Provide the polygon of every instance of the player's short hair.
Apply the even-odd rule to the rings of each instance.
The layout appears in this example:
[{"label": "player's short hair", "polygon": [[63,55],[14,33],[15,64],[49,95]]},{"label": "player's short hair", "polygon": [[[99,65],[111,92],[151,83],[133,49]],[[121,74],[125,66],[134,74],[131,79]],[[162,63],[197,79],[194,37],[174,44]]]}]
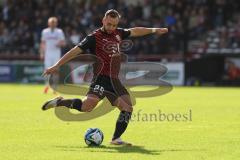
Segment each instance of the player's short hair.
[{"label": "player's short hair", "polygon": [[54,21],[58,22],[58,21],[57,17],[49,17],[48,22]]},{"label": "player's short hair", "polygon": [[109,17],[116,18],[121,18],[121,15],[118,13],[119,12],[113,9],[109,9],[111,10],[107,10],[104,17],[111,16]]}]

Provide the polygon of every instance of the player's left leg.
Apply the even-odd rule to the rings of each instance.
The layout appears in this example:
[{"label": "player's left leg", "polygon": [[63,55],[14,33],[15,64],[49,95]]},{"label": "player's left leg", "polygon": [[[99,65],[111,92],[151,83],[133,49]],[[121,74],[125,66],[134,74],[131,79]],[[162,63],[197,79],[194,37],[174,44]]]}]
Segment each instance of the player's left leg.
[{"label": "player's left leg", "polygon": [[129,121],[130,121],[133,109],[130,97],[128,94],[118,97],[113,103],[113,105],[118,107],[120,111],[120,113],[118,119],[117,118],[115,129],[111,143],[111,144],[118,145],[130,145],[132,144],[121,140],[121,136],[125,131],[127,128]]}]

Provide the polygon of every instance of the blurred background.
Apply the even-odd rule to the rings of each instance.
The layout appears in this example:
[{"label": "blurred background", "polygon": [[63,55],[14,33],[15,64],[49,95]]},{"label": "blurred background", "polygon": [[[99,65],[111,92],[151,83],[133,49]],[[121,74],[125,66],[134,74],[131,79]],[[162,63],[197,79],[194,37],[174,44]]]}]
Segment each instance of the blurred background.
[{"label": "blurred background", "polygon": [[237,0],[0,0],[0,82],[37,83],[41,83],[44,81],[41,76],[43,69],[43,63],[40,59],[39,49],[42,30],[47,27],[47,21],[50,16],[56,16],[59,21],[58,27],[63,29],[67,44],[62,50],[63,54],[82,40],[85,36],[101,26],[101,20],[106,10],[113,8],[119,11],[122,17],[119,27],[128,28],[137,26],[150,27],[169,27],[169,33],[160,37],[152,35],[130,40],[134,41],[132,49],[126,52],[129,56],[129,61],[147,61],[158,62],[166,65],[170,71],[163,77],[174,85],[213,86],[240,86],[240,2]]}]

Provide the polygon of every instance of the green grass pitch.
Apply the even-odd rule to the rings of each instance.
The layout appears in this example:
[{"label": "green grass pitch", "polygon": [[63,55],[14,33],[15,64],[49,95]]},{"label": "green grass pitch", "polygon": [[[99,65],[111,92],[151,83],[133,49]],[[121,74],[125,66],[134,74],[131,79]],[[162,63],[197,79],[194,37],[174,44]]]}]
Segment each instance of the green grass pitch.
[{"label": "green grass pitch", "polygon": [[[130,124],[122,139],[132,142],[135,146],[129,147],[116,147],[109,144],[114,128],[116,119],[119,113],[117,109],[103,116],[89,121],[71,122],[62,121],[56,117],[53,110],[41,111],[41,105],[47,100],[55,96],[50,92],[46,95],[42,93],[43,89],[43,85],[30,85],[0,84],[0,159],[5,160],[78,160],[98,159],[111,160],[125,159],[136,160],[140,160],[144,159],[151,160],[220,160],[239,160],[240,154],[240,88],[209,88],[203,87],[199,88],[179,87],[174,87],[170,93],[162,96],[151,98],[138,98],[136,106],[134,106],[135,119]],[[100,147],[87,147],[83,139],[84,133],[89,127],[99,127],[103,132],[105,137],[103,143]],[[159,112],[161,109],[161,113],[172,114],[186,114],[187,119],[178,121],[171,121],[155,119],[150,120],[147,116]],[[190,117],[190,109],[191,111],[191,120]],[[140,115],[137,117],[138,111]]]}]

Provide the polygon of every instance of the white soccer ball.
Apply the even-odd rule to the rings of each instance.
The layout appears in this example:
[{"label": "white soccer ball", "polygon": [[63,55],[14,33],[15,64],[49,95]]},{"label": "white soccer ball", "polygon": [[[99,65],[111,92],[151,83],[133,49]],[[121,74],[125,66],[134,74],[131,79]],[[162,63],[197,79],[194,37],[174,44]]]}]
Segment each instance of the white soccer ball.
[{"label": "white soccer ball", "polygon": [[96,128],[89,128],[86,132],[84,138],[85,139],[85,143],[89,146],[99,146],[102,142],[104,138],[103,132],[100,129]]}]

